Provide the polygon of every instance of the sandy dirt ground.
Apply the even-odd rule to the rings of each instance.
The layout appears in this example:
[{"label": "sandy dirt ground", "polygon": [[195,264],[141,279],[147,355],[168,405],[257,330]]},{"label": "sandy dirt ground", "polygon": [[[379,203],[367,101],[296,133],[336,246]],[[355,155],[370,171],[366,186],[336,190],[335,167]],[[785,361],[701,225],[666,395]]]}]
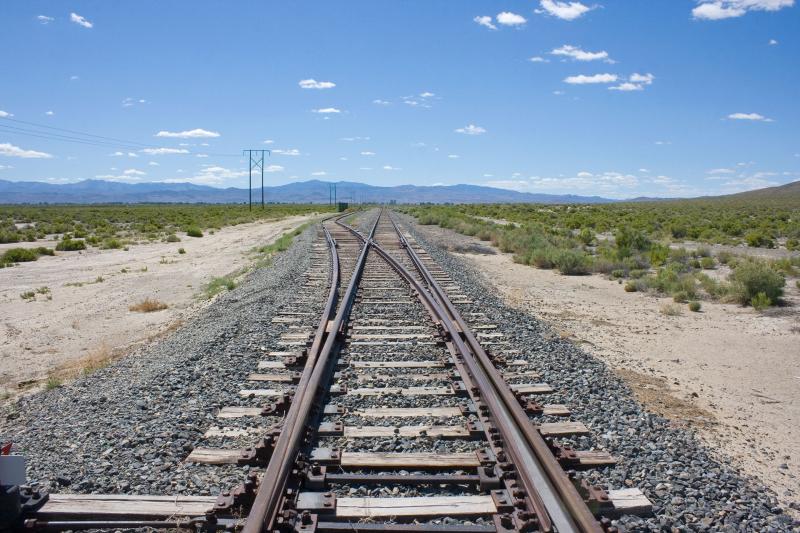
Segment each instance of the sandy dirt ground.
[{"label": "sandy dirt ground", "polygon": [[747,473],[761,478],[787,504],[800,502],[800,338],[800,293],[791,279],[787,284],[787,306],[763,314],[735,305],[704,302],[700,313],[689,312],[685,304],[680,316],[665,316],[659,309],[673,300],[641,293],[625,293],[619,283],[599,275],[571,277],[514,263],[511,254],[501,254],[480,241],[427,225],[419,228],[481,271],[509,304],[545,320],[559,333],[610,364],[649,409],[682,424],[690,424],[706,442]]},{"label": "sandy dirt ground", "polygon": [[[204,287],[212,278],[238,271],[252,263],[252,247],[271,243],[285,232],[316,217],[310,215],[290,217],[277,221],[245,224],[223,228],[201,238],[181,236],[182,242],[133,245],[128,251],[91,249],[79,252],[58,252],[55,257],[43,256],[36,261],[0,270],[0,394],[6,396],[33,389],[51,375],[68,375],[90,362],[119,356],[177,326],[209,301],[202,296]],[[129,311],[129,307],[146,298],[154,298],[169,305],[165,310],[146,313]],[[34,300],[22,300],[21,293],[47,286],[50,294],[37,294]],[[35,245],[53,247],[55,243],[41,241]],[[178,248],[184,248],[186,253],[179,255]]]}]

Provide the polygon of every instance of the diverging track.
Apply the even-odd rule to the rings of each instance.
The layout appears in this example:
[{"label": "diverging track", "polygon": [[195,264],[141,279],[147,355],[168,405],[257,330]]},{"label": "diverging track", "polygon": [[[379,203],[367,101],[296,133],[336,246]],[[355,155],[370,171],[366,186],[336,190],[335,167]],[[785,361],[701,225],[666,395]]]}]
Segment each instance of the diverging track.
[{"label": "diverging track", "polygon": [[539,405],[535,395],[551,391],[518,347],[509,344],[479,309],[461,313],[457,307],[471,303],[438,265],[394,224],[388,212],[371,213],[368,233],[346,225],[341,217],[324,221],[315,250],[315,261],[297,302],[318,301],[321,315],[286,308],[272,323],[284,329],[281,351],[266,352],[247,379],[252,383],[240,391],[241,404],[221,408],[209,437],[259,438],[247,448],[215,447],[194,448],[186,462],[219,469],[221,465],[251,465],[250,473],[242,485],[215,497],[131,497],[114,512],[109,512],[107,498],[84,498],[82,512],[71,511],[58,496],[29,516],[28,529],[69,529],[139,527],[242,530],[246,533],[277,531],[305,533],[363,530],[465,533],[522,531],[595,532],[611,529],[609,518],[625,512],[649,512],[649,503],[636,488],[609,492],[577,481],[571,471],[614,463],[603,451],[576,451],[559,444],[559,438],[589,432],[580,422],[562,421],[571,414],[565,405]]}]

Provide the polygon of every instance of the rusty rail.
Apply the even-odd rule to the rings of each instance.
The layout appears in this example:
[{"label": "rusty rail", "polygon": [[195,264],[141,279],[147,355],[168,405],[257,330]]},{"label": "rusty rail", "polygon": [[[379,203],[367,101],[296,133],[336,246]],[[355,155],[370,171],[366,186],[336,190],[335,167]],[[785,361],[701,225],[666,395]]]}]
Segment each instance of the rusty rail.
[{"label": "rusty rail", "polygon": [[[331,357],[339,334],[352,307],[360,279],[378,220],[367,237],[353,230],[365,242],[334,320],[330,321],[338,292],[339,276],[339,264],[335,243],[327,230],[325,231],[331,250],[335,276],[332,280],[328,301],[305,365],[301,380],[298,384],[289,410],[286,415],[280,436],[275,444],[268,466],[261,478],[258,491],[243,529],[241,533],[257,533],[274,530],[288,480],[304,436],[316,397],[321,393],[324,378],[329,371]],[[346,228],[340,221],[340,216],[336,223]]]}]

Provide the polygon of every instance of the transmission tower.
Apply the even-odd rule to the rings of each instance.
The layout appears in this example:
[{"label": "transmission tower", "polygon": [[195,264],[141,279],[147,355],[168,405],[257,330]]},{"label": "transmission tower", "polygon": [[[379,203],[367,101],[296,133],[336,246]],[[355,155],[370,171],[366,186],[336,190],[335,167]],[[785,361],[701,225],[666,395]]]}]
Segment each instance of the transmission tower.
[{"label": "transmission tower", "polygon": [[247,149],[243,151],[243,155],[247,154],[249,158],[249,193],[248,197],[249,203],[249,209],[252,210],[252,178],[253,170],[260,170],[261,180],[261,201],[262,209],[265,209],[264,186],[264,169],[265,153],[271,155],[271,151],[269,150],[257,149],[255,150]]}]

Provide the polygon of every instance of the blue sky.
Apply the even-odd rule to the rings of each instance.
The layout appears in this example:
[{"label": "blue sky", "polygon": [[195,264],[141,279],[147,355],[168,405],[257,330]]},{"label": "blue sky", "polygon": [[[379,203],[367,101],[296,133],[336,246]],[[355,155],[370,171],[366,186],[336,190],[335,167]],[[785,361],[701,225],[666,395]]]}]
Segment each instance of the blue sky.
[{"label": "blue sky", "polygon": [[3,0],[0,10],[0,49],[5,51],[0,74],[0,179],[63,182],[94,178],[131,182],[184,181],[223,187],[247,185],[245,148],[269,148],[267,182],[273,184],[309,179],[361,181],[378,185],[484,184],[531,192],[589,194],[620,198],[643,195],[684,196],[732,192],[800,180],[800,13],[794,0],[710,0],[486,1],[428,0],[331,2]]}]

